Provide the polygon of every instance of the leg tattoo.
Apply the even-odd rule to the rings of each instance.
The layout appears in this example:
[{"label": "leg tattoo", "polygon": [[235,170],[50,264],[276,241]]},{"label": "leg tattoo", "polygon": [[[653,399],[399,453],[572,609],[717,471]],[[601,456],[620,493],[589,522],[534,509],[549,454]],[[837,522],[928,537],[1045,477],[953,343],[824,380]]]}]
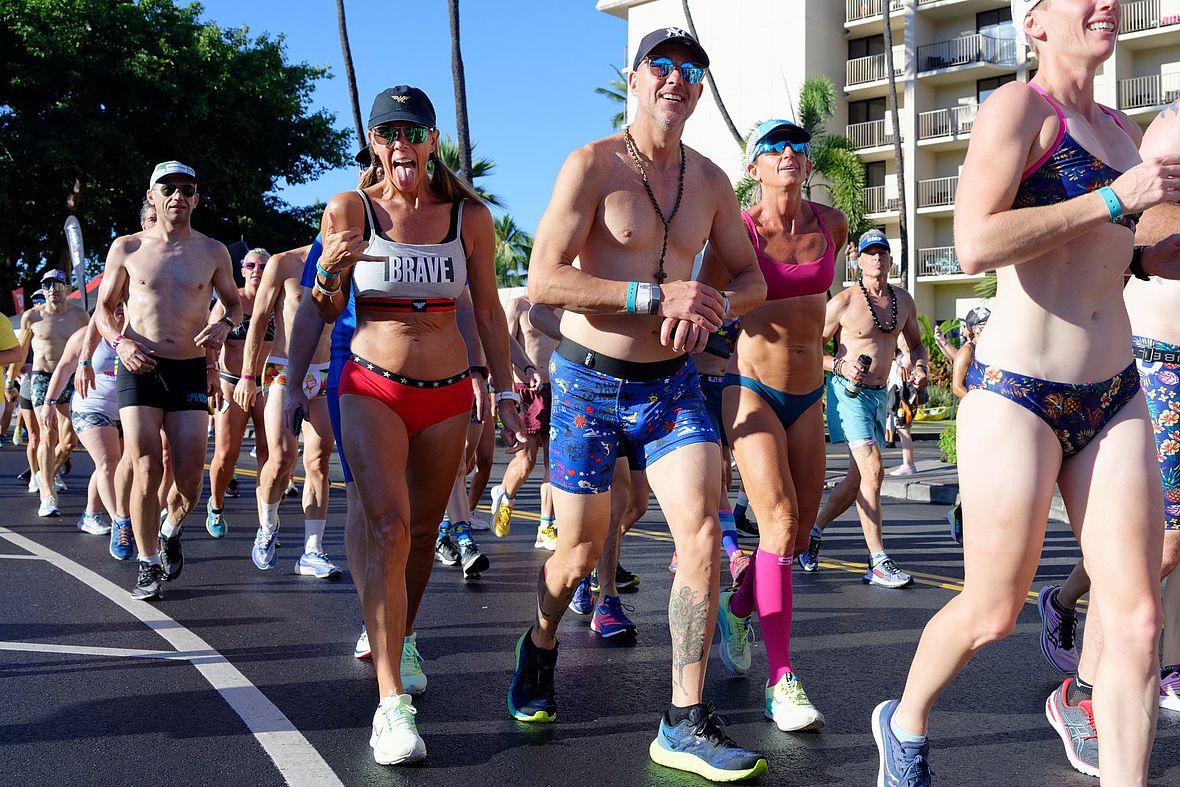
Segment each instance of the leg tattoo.
[{"label": "leg tattoo", "polygon": [[536,625],[548,624],[554,626],[558,624],[564,612],[577,589],[576,586],[564,593],[562,597],[553,596],[546,583],[547,570],[544,564],[539,571],[537,583],[537,618]]},{"label": "leg tattoo", "polygon": [[671,595],[669,607],[669,619],[673,649],[673,671],[680,689],[686,691],[684,683],[684,671],[687,666],[701,661],[704,656],[704,634],[708,615],[709,597],[707,593],[700,596],[689,587],[683,587]]}]

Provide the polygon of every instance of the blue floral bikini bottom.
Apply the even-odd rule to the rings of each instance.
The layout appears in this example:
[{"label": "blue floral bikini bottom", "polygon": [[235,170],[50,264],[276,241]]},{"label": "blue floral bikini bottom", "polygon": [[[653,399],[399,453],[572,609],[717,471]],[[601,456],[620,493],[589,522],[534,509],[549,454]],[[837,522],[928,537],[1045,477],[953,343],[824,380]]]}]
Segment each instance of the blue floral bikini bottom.
[{"label": "blue floral bikini bottom", "polygon": [[1080,452],[1140,390],[1140,379],[1136,365],[1132,363],[1118,375],[1102,382],[1077,384],[1048,381],[987,366],[975,359],[966,374],[965,387],[969,390],[981,389],[993,392],[1022,406],[1042,419],[1054,431],[1066,458]]}]

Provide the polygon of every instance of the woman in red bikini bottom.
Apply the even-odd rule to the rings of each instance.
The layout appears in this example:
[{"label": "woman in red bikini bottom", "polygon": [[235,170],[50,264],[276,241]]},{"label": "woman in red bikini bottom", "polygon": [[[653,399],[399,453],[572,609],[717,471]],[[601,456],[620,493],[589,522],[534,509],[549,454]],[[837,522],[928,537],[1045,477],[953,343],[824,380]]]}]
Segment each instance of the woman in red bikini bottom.
[{"label": "woman in red bikini bottom", "polygon": [[[433,561],[434,530],[441,519],[458,469],[473,400],[467,352],[456,322],[455,300],[469,284],[480,339],[497,387],[511,392],[507,327],[494,280],[494,231],[490,212],[469,187],[452,174],[436,153],[439,135],[431,102],[422,90],[404,85],[385,90],[375,98],[368,123],[370,147],[387,177],[375,186],[335,195],[325,210],[322,227],[323,249],[313,294],[324,321],[335,321],[353,291],[358,324],[339,384],[342,441],[369,524],[362,601],[378,681],[379,699],[370,741],[375,761],[387,765],[419,761],[427,755],[414,721],[416,711],[402,681],[400,663],[407,620],[412,620]],[[518,394],[497,393],[497,413],[505,426],[503,437],[511,451],[525,439],[517,408]],[[407,574],[415,579],[408,593]]]}]

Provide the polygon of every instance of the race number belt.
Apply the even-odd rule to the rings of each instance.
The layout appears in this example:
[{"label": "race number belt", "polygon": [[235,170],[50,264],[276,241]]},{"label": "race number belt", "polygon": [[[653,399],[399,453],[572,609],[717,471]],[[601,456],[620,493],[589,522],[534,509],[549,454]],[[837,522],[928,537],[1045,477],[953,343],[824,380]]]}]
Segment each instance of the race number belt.
[{"label": "race number belt", "polygon": [[1148,363],[1159,362],[1170,364],[1180,364],[1180,352],[1160,350],[1154,347],[1147,347],[1135,346],[1133,349],[1133,356]]}]

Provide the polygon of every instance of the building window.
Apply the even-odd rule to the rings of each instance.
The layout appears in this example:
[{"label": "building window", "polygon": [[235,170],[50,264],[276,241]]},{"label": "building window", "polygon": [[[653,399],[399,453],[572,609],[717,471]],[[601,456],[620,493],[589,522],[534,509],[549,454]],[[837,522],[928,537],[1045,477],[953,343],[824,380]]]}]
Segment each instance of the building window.
[{"label": "building window", "polygon": [[1013,31],[1012,24],[1011,10],[1009,6],[977,13],[976,18],[976,29],[978,33],[996,35],[1003,27]]},{"label": "building window", "polygon": [[878,35],[855,39],[848,40],[848,59],[851,60],[872,55],[884,54],[884,40],[883,35]]},{"label": "building window", "polygon": [[882,161],[870,162],[865,164],[865,187],[880,187],[885,185],[886,169],[886,164]]},{"label": "building window", "polygon": [[886,113],[886,99],[882,97],[863,101],[848,102],[848,124],[856,124],[885,119]]},{"label": "building window", "polygon": [[1016,76],[1012,74],[1007,75],[977,80],[977,101],[980,105],[985,101],[988,96],[1002,85],[1016,80]]}]

